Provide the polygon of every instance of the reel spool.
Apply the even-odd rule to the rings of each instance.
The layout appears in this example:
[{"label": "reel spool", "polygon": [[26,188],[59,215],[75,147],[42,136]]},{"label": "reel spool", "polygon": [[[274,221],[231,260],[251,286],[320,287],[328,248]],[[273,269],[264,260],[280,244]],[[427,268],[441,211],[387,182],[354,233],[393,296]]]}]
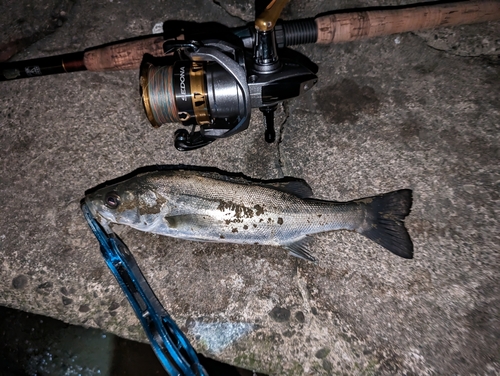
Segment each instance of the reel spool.
[{"label": "reel spool", "polygon": [[[182,151],[195,149],[206,145],[218,138],[223,138],[248,128],[251,108],[243,59],[238,57],[238,50],[222,42],[217,43],[217,47],[200,45],[199,43],[180,44],[175,42],[166,42],[164,46],[165,52],[175,50],[191,60],[184,60],[180,58],[171,65],[157,66],[147,61],[142,61],[140,77],[140,87],[143,106],[149,121],[155,128],[167,123],[179,122],[186,126],[192,126],[192,132],[182,129],[176,131],[175,147]],[[196,125],[201,129],[195,132]]]},{"label": "reel spool", "polygon": [[178,61],[172,65],[158,67],[151,64],[144,65],[141,75],[142,100],[147,117],[153,126],[158,127],[166,123],[180,122],[184,125],[206,125],[215,123],[232,124],[238,118],[239,110],[243,105],[243,94],[235,79],[217,64],[204,62],[184,61]]}]

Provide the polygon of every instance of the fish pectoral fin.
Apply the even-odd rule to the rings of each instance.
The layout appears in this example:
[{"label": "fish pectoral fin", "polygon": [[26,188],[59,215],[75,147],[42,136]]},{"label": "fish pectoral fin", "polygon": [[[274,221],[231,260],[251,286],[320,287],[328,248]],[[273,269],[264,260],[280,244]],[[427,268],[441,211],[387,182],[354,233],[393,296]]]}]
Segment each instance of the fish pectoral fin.
[{"label": "fish pectoral fin", "polygon": [[208,226],[213,223],[210,216],[205,215],[189,214],[183,214],[181,215],[174,215],[170,216],[168,215],[163,218],[164,222],[172,229],[182,229],[186,227],[201,227]]},{"label": "fish pectoral fin", "polygon": [[296,239],[289,243],[280,245],[284,248],[288,250],[290,255],[299,258],[303,259],[307,261],[316,262],[316,257],[312,256],[308,249],[308,246],[312,238],[306,237],[301,237],[303,238]]}]

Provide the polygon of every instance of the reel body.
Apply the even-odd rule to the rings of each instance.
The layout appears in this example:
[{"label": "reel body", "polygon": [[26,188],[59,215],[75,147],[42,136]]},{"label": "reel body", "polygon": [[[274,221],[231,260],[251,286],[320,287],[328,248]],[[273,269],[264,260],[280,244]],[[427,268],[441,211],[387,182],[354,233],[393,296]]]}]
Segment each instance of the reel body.
[{"label": "reel body", "polygon": [[[228,137],[248,128],[252,108],[258,108],[264,113],[266,122],[265,138],[267,142],[274,142],[274,112],[280,102],[298,96],[317,82],[317,77],[313,71],[300,61],[305,57],[279,58],[274,29],[263,32],[257,31],[254,38],[254,49],[245,48],[243,42],[227,41],[221,39],[179,40],[167,40],[163,46],[165,53],[174,53],[167,63],[154,62],[146,57],[141,66],[140,82],[142,102],[147,116],[151,124],[156,127],[166,123],[180,122],[188,128],[178,129],[175,133],[175,147],[181,151],[193,150],[209,144],[218,138]],[[288,49],[287,54],[294,53]]]}]

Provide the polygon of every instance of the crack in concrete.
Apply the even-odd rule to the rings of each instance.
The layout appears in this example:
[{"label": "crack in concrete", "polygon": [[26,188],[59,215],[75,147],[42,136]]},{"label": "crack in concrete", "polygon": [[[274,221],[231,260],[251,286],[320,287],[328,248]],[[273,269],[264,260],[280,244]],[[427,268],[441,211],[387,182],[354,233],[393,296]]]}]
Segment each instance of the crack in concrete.
[{"label": "crack in concrete", "polygon": [[445,49],[447,48],[440,48],[436,46],[433,46],[428,43],[424,40],[424,43],[425,41],[427,47],[435,51],[442,52],[449,54],[449,55],[458,57],[467,58],[489,57],[500,57],[500,53],[485,54],[480,52],[476,54],[461,54],[457,52],[454,52],[451,48]]},{"label": "crack in concrete", "polygon": [[[466,40],[462,42],[455,44],[446,45],[442,47],[433,45],[430,44],[429,38],[424,35],[420,35],[417,31],[409,33],[411,34],[419,39],[429,48],[435,51],[447,53],[451,56],[469,58],[486,57],[491,56],[496,57],[500,57],[500,51],[496,48],[494,53],[486,53],[482,50],[472,54],[468,53],[460,53],[460,47],[466,46],[473,43]],[[459,49],[457,50],[453,50],[454,47]]]},{"label": "crack in concrete", "polygon": [[296,282],[301,296],[303,301],[303,308],[307,313],[311,313],[311,297],[308,289],[307,288],[307,282],[303,276],[301,274],[301,269],[297,264],[296,267],[296,278],[297,278]]},{"label": "crack in concrete", "polygon": [[284,158],[283,153],[282,155],[281,145],[283,141],[283,132],[284,134],[285,125],[288,121],[290,114],[290,109],[288,105],[284,102],[282,104],[283,110],[285,117],[283,121],[281,123],[279,129],[279,137],[277,141],[278,166],[281,176],[285,176],[284,171]]}]

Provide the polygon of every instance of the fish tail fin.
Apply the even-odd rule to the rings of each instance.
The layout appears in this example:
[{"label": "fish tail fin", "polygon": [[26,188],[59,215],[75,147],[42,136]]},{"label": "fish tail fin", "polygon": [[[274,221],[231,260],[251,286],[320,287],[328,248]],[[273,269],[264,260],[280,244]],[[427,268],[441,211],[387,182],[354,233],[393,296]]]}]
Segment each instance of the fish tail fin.
[{"label": "fish tail fin", "polygon": [[366,205],[367,220],[362,228],[358,229],[358,232],[397,255],[404,258],[413,259],[413,244],[409,234],[404,225],[404,219],[410,212],[412,201],[412,191],[408,189],[404,189],[357,201],[362,202]]}]

